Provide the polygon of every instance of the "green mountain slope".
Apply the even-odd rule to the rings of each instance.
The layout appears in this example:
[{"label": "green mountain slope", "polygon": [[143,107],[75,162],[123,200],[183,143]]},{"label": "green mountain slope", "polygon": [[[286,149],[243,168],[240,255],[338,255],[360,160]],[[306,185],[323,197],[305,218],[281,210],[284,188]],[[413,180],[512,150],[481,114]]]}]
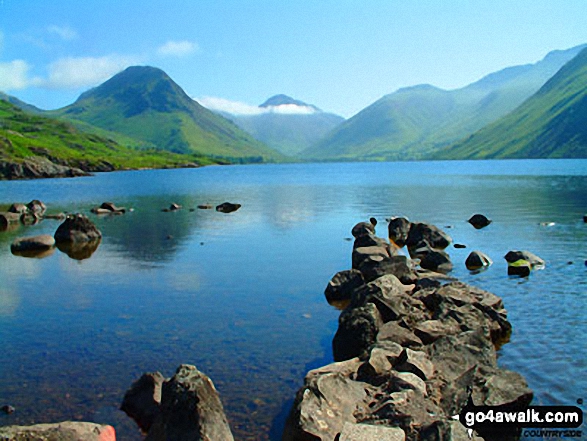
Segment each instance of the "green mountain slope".
[{"label": "green mountain slope", "polygon": [[319,160],[397,160],[426,158],[442,147],[449,145],[478,130],[513,110],[534,93],[568,61],[578,54],[585,45],[567,50],[552,52],[536,64],[511,67],[491,74],[464,88],[448,91],[427,85],[405,88],[382,98],[342,124],[321,141],[301,154]]},{"label": "green mountain slope", "polygon": [[[317,142],[329,132],[345,120],[342,117],[331,113],[324,112],[315,106],[303,102],[284,95],[275,95],[259,106],[262,113],[251,115],[237,115],[225,114],[225,117],[233,121],[241,128],[263,143],[287,156],[294,157]],[[279,111],[285,106],[294,111],[287,112]],[[302,109],[308,112],[303,114]],[[300,112],[296,113],[297,108]]]},{"label": "green mountain slope", "polygon": [[512,112],[453,146],[440,151],[434,156],[438,159],[527,158],[587,158],[587,49],[584,49],[555,74],[539,91]]},{"label": "green mountain slope", "polygon": [[91,134],[80,131],[66,122],[30,113],[5,100],[0,100],[0,162],[7,164],[21,164],[35,158],[43,158],[55,164],[79,168],[85,171],[102,171],[131,168],[179,166],[188,163],[208,164],[212,162],[207,158],[149,150],[137,151],[121,146],[114,141],[95,134]]},{"label": "green mountain slope", "polygon": [[177,153],[193,153],[235,161],[263,161],[280,159],[280,155],[263,145],[229,121],[203,107],[189,97],[169,76],[159,69],[151,67],[133,66],[116,75],[101,85],[82,94],[76,102],[69,106],[49,113],[68,119],[85,122],[111,132],[116,132],[138,141],[140,148],[155,148]]}]

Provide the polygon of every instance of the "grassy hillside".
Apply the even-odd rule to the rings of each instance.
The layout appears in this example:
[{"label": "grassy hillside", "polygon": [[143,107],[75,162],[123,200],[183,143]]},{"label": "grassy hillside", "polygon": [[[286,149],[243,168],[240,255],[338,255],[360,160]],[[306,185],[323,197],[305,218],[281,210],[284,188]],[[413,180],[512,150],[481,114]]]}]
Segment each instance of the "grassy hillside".
[{"label": "grassy hillside", "polygon": [[137,151],[122,146],[114,141],[95,134],[86,133],[65,122],[30,113],[4,100],[0,100],[0,160],[8,162],[21,162],[28,158],[37,156],[47,158],[57,164],[80,168],[87,171],[106,169],[144,168],[174,166],[194,162],[201,164],[208,164],[212,162],[209,158],[192,155],[182,155],[152,150]]},{"label": "grassy hillside", "polygon": [[491,74],[464,88],[448,91],[425,85],[402,89],[382,98],[345,122],[319,143],[303,152],[305,156],[320,160],[391,160],[420,159],[428,157],[441,148],[471,134],[513,110],[534,93],[568,61],[574,57],[583,47],[577,47],[564,51],[556,51],[549,54],[541,61],[533,65],[515,66]]},{"label": "grassy hillside", "polygon": [[136,141],[139,148],[155,148],[177,153],[188,153],[222,158],[231,161],[268,161],[280,159],[280,155],[262,144],[240,129],[233,123],[215,114],[201,106],[185,94],[183,90],[161,70],[150,67],[136,67],[129,68],[97,87],[82,94],[74,104],[50,113],[56,116],[90,124],[111,132],[121,134]]},{"label": "grassy hillside", "polygon": [[514,111],[455,145],[438,152],[434,157],[443,159],[526,158],[572,158],[587,157],[587,48],[569,62],[535,94]]}]

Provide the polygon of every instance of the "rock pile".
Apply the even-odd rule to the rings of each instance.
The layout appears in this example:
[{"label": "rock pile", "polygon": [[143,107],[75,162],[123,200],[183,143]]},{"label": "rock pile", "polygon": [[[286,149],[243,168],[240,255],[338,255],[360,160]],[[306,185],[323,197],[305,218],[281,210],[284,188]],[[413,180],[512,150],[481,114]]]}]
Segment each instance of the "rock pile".
[{"label": "rock pile", "polygon": [[[533,395],[522,376],[497,367],[496,349],[509,338],[511,327],[501,299],[493,294],[446,277],[442,274],[418,269],[412,260],[395,254],[395,247],[404,244],[413,250],[428,248],[433,251],[447,247],[451,239],[433,225],[411,223],[404,218],[391,219],[389,229],[392,246],[374,235],[374,229],[363,223],[354,227],[355,247],[353,253],[353,269],[336,274],[325,289],[327,299],[346,299],[348,306],[340,313],[339,326],[333,341],[334,363],[307,373],[304,386],[298,392],[284,432],[284,441],[297,441],[316,439],[324,441],[374,439],[405,440],[468,440],[465,428],[451,417],[460,412],[470,400],[476,405],[507,406],[524,406],[529,404]],[[483,434],[475,439],[496,440],[515,439],[517,433]]]}]

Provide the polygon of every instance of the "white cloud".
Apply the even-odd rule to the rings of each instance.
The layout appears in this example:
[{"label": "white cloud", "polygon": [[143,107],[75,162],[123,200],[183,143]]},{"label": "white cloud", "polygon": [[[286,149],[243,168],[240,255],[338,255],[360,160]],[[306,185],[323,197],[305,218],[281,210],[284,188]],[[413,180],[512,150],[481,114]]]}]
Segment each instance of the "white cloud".
[{"label": "white cloud", "polygon": [[78,36],[77,32],[73,29],[69,27],[65,26],[60,26],[52,25],[47,27],[47,31],[52,34],[54,34],[58,36],[62,39],[67,41],[76,39]]},{"label": "white cloud", "polygon": [[216,111],[225,112],[236,115],[258,115],[266,112],[266,109],[251,105],[241,102],[228,100],[223,98],[213,97],[203,97],[196,100],[203,106],[211,110]]},{"label": "white cloud", "polygon": [[139,57],[115,55],[116,54],[100,57],[71,57],[59,59],[49,65],[49,74],[48,78],[45,82],[44,86],[57,89],[72,89],[97,85],[108,79],[125,68],[134,64],[140,63]]},{"label": "white cloud", "polygon": [[40,79],[36,78],[29,78],[29,71],[31,67],[25,60],[14,60],[9,62],[0,62],[0,90],[6,91],[24,89],[30,86],[39,84]]},{"label": "white cloud", "polygon": [[199,48],[197,44],[186,40],[180,41],[169,41],[164,44],[157,49],[157,53],[162,56],[168,56],[181,57],[189,55],[197,51]]},{"label": "white cloud", "polygon": [[262,107],[254,106],[238,101],[233,101],[222,98],[214,97],[203,97],[196,99],[199,103],[210,110],[229,113],[235,115],[256,115],[268,113],[287,114],[304,114],[306,115],[316,113],[316,109],[309,106],[303,106],[292,104],[287,104],[276,106]]}]

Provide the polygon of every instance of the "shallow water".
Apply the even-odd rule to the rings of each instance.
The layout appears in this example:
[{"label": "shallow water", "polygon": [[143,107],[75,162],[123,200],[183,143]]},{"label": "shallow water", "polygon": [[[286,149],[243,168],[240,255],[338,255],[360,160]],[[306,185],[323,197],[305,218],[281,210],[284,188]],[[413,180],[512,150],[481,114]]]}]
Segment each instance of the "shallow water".
[{"label": "shallow water", "polygon": [[[375,216],[381,223],[377,234],[386,236],[385,217],[399,215],[444,226],[455,242],[467,244],[468,249],[449,249],[455,268],[453,275],[502,296],[514,329],[511,341],[500,350],[500,365],[521,372],[535,391],[535,404],[574,405],[587,391],[585,344],[587,277],[587,226],[581,218],[587,211],[587,161],[578,160],[489,161],[264,165],[109,173],[87,178],[0,182],[0,204],[42,199],[51,211],[88,212],[92,206],[108,200],[135,210],[122,216],[91,217],[103,232],[103,242],[90,258],[77,261],[58,251],[42,260],[12,256],[9,245],[16,236],[54,233],[60,221],[46,220],[37,225],[0,233],[0,404],[10,403],[18,409],[13,415],[0,415],[0,425],[78,419],[114,424],[120,439],[141,439],[133,423],[118,410],[124,391],[144,372],[158,370],[170,377],[180,363],[191,363],[210,376],[218,388],[237,439],[279,439],[289,405],[307,369],[331,362],[331,340],[336,328],[338,312],[324,301],[323,290],[333,273],[350,267],[352,242],[346,240],[354,223]],[[547,267],[526,279],[508,278],[503,256],[509,249],[527,249],[546,259]],[[470,275],[463,263],[471,249],[483,250],[496,262],[488,271]],[[225,201],[238,202],[243,208],[231,215],[193,208],[202,203],[218,204]],[[474,230],[465,220],[479,211],[494,221],[483,230]],[[185,208],[172,214],[160,211],[174,201]]]}]

